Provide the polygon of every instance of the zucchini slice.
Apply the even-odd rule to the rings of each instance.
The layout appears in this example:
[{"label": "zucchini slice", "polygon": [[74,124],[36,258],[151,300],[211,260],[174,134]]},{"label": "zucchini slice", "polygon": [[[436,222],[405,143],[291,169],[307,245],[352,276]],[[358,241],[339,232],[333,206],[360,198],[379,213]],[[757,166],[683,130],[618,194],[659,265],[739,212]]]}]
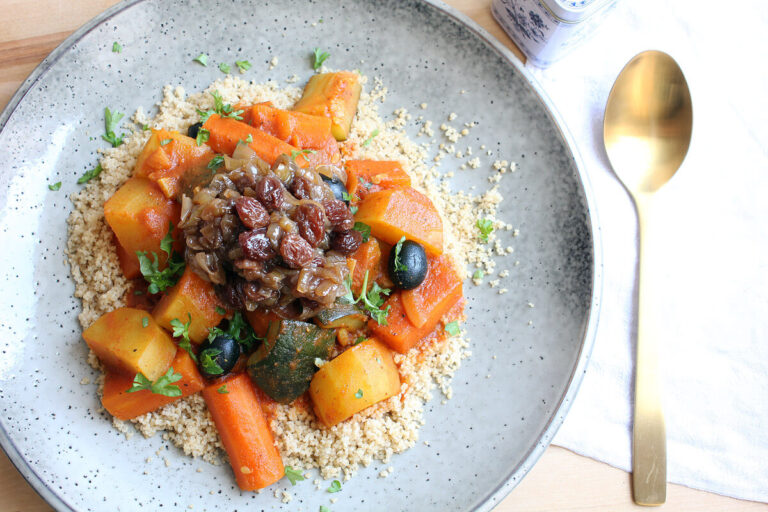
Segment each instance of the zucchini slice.
[{"label": "zucchini slice", "polygon": [[351,304],[334,304],[334,305],[319,312],[315,317],[317,324],[326,329],[344,328],[350,330],[354,330],[363,328],[367,322],[368,318],[360,309]]},{"label": "zucchini slice", "polygon": [[311,323],[293,320],[282,319],[270,323],[266,341],[249,357],[247,367],[250,377],[258,387],[274,400],[281,403],[290,403],[306,391],[314,374],[318,369],[314,362],[316,358],[328,360],[335,338],[335,331],[321,328]]}]

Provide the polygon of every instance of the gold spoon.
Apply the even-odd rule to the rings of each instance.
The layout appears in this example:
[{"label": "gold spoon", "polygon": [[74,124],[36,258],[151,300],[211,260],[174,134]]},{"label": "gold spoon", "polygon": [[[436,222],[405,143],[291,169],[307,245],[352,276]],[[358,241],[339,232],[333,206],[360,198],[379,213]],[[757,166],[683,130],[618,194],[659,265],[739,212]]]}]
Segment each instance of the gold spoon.
[{"label": "gold spoon", "polygon": [[667,54],[657,51],[646,51],[635,56],[620,73],[608,98],[604,120],[604,142],[611,165],[633,199],[638,217],[640,247],[638,289],[638,316],[633,437],[633,493],[636,504],[650,506],[664,504],[666,497],[666,440],[664,416],[661,404],[657,345],[659,341],[653,318],[654,298],[650,252],[646,251],[651,196],[673,176],[681,164],[688,150],[692,129],[692,105],[688,85],[678,64]]}]

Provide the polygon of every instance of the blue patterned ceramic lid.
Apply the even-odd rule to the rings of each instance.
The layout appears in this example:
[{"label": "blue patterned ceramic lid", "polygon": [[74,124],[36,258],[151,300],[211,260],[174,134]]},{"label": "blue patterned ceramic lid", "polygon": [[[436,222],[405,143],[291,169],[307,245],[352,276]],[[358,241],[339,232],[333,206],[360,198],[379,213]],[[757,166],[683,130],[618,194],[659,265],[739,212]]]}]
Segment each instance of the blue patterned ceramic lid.
[{"label": "blue patterned ceramic lid", "polygon": [[554,16],[562,21],[574,23],[582,21],[607,5],[615,2],[617,0],[539,0],[539,3],[549,10]]}]

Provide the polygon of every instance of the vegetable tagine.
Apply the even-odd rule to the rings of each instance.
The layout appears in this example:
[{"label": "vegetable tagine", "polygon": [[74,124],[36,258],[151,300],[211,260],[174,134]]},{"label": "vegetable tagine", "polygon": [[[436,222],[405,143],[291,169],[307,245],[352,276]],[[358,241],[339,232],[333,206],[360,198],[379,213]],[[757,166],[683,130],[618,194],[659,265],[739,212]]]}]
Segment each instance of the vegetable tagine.
[{"label": "vegetable tagine", "polygon": [[106,313],[86,329],[82,336],[106,369],[102,400],[105,409],[121,421],[136,418],[186,396],[201,392],[241,490],[258,490],[290,475],[292,469],[284,467],[269,424],[272,404],[299,403],[311,410],[323,428],[331,428],[378,402],[400,394],[404,385],[393,353],[405,354],[414,347],[440,339],[432,333],[459,333],[456,321],[463,306],[462,282],[451,257],[443,249],[443,221],[431,199],[411,186],[410,176],[398,161],[346,160],[339,146],[349,134],[362,88],[357,72],[333,72],[313,75],[292,110],[279,109],[270,103],[228,104],[213,90],[213,109],[198,110],[199,120],[184,133],[153,128],[130,177],[104,204],[104,217],[112,231],[122,273],[134,282],[125,306]]}]

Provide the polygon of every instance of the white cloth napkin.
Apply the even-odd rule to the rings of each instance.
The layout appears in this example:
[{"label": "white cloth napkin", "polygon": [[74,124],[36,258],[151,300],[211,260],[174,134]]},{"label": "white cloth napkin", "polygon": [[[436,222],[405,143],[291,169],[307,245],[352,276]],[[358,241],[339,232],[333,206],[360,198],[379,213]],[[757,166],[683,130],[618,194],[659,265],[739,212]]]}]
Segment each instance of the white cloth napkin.
[{"label": "white cloth napkin", "polygon": [[621,3],[586,43],[547,70],[530,68],[560,111],[577,142],[595,193],[604,249],[604,287],[601,314],[591,364],[571,410],[554,443],[629,471],[631,464],[631,427],[636,301],[637,227],[632,202],[610,169],[602,143],[602,121],[605,103],[615,77],[630,58],[647,48],[666,51],[680,63],[692,91],[694,114],[693,138],[687,158],[677,175],[660,192],[653,208],[662,219],[652,226],[654,253],[667,259],[652,278],[663,282],[663,294],[658,300],[664,400],[667,424],[668,481],[744,499],[768,501],[768,35],[768,3],[763,0],[747,0],[719,5],[693,0],[648,0]]}]

